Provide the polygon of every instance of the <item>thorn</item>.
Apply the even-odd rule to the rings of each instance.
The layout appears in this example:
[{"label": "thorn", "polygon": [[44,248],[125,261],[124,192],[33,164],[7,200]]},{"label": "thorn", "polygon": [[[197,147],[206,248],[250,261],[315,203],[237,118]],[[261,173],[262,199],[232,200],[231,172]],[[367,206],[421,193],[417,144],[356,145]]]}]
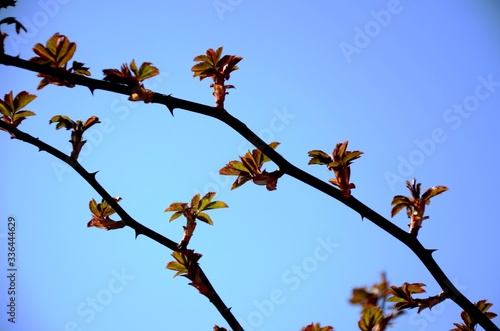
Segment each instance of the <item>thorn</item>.
[{"label": "thorn", "polygon": [[88,87],[92,95],[94,95],[94,92],[95,88]]},{"label": "thorn", "polygon": [[[171,107],[170,105],[166,104],[166,106],[169,110],[172,116],[174,116],[173,111],[175,108],[176,107]],[[173,94],[169,94],[166,96],[167,98],[171,96]]]},{"label": "thorn", "polygon": [[135,239],[137,239],[140,234],[136,229],[134,229],[135,233]]},{"label": "thorn", "polygon": [[438,250],[436,249],[426,249],[426,251],[430,254],[431,254],[436,251]]},{"label": "thorn", "polygon": [[98,170],[92,173],[90,173],[91,176],[95,178],[97,173],[100,171]]},{"label": "thorn", "polygon": [[364,216],[360,214],[361,218],[361,221],[364,221]]},{"label": "thorn", "polygon": [[173,110],[176,108],[173,108],[167,105],[167,107],[169,110],[172,116],[174,116]]}]

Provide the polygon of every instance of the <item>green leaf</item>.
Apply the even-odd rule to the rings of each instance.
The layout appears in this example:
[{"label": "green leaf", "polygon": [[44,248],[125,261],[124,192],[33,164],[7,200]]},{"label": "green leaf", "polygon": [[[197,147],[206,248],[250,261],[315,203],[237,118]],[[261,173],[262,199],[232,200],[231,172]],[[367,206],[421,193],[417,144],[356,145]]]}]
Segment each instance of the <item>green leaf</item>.
[{"label": "green leaf", "polygon": [[193,197],[191,201],[191,206],[194,210],[192,211],[195,212],[198,210],[198,206],[200,201],[200,195],[199,193],[194,196]]},{"label": "green leaf", "polygon": [[448,190],[448,188],[444,186],[435,186],[426,190],[420,199],[431,202],[430,201],[431,198],[440,194]]},{"label": "green leaf", "polygon": [[402,203],[396,205],[392,208],[391,213],[391,217],[393,217],[400,212],[403,208],[407,208],[407,205],[406,205]]},{"label": "green leaf", "polygon": [[0,101],[0,113],[5,116],[11,116],[11,114],[12,114],[10,110],[5,103],[1,100]]},{"label": "green leaf", "polygon": [[252,154],[249,153],[251,152],[247,152],[244,157],[240,157],[241,161],[245,167],[246,168],[247,168],[249,173],[253,174],[258,173],[261,166],[262,165],[258,165],[255,161]]},{"label": "green leaf", "polygon": [[343,161],[346,163],[350,162],[360,157],[363,153],[364,152],[358,151],[354,151],[352,152],[346,152],[348,153],[344,156]]},{"label": "green leaf", "polygon": [[179,262],[176,261],[172,261],[167,264],[166,268],[171,269],[169,270],[178,271],[174,274],[173,278],[174,278],[179,275],[186,274],[188,273],[187,269],[184,266],[184,265]]},{"label": "green leaf", "polygon": [[407,285],[407,290],[408,292],[413,294],[414,293],[425,293],[426,291],[422,287],[426,285],[422,283],[413,283]]},{"label": "green leaf", "polygon": [[182,215],[183,215],[183,213],[179,211],[180,212],[176,212],[170,217],[169,222],[171,222],[176,219]]},{"label": "green leaf", "polygon": [[333,161],[330,155],[320,150],[313,150],[308,152],[308,156],[312,158],[311,159],[308,163],[309,165],[316,164],[322,165],[324,164],[328,164]]},{"label": "green leaf", "polygon": [[366,331],[370,331],[381,321],[383,317],[383,313],[381,309],[377,306],[372,306],[370,305],[363,309],[361,318],[358,324],[361,330]]},{"label": "green leaf", "polygon": [[17,110],[19,110],[23,108],[37,97],[36,95],[30,94],[29,93],[25,91],[22,91],[18,93],[14,100],[14,108]]},{"label": "green leaf", "polygon": [[209,57],[206,55],[200,55],[196,56],[193,60],[194,61],[198,61],[207,62],[207,64],[208,66],[208,62],[212,61],[211,60],[210,57]]},{"label": "green leaf", "polygon": [[249,170],[242,162],[238,161],[230,161],[228,165],[229,166],[238,171],[243,172],[249,173]]},{"label": "green leaf", "polygon": [[231,190],[235,189],[241,186],[247,182],[248,181],[252,179],[251,177],[247,176],[242,176],[240,175],[231,186]]},{"label": "green leaf", "polygon": [[338,162],[332,161],[334,162],[330,162],[328,165],[329,168],[334,169],[340,167],[341,164]]},{"label": "green leaf", "polygon": [[208,193],[204,195],[204,197],[200,200],[198,204],[198,208],[200,211],[205,210],[205,208],[211,201],[216,194],[215,192],[208,192]]},{"label": "green leaf", "polygon": [[69,42],[69,41],[66,37],[61,35],[58,40],[56,58],[56,62],[62,67],[66,65],[68,61],[72,58],[76,50],[76,44],[73,42]]},{"label": "green leaf", "polygon": [[228,208],[228,206],[225,202],[221,201],[213,201],[215,202],[211,202],[203,209],[206,210],[222,208]]},{"label": "green leaf", "polygon": [[223,47],[222,46],[218,48],[215,52],[215,56],[213,57],[214,63],[218,63],[221,57],[223,51]]},{"label": "green leaf", "polygon": [[68,117],[69,116],[61,115],[57,115],[55,116],[54,116],[50,119],[49,124],[51,124],[57,122],[56,129],[58,130],[62,128],[66,128],[67,130],[74,129],[76,125],[77,124]]},{"label": "green leaf", "polygon": [[187,207],[186,203],[176,202],[174,202],[168,207],[164,210],[164,212],[177,211],[182,211]]},{"label": "green leaf", "polygon": [[138,76],[139,81],[144,81],[144,80],[155,76],[159,74],[159,72],[158,68],[154,67],[150,62],[145,62],[143,63],[142,63],[137,76]]},{"label": "green leaf", "polygon": [[30,116],[35,116],[36,114],[34,112],[26,110],[22,110],[15,113],[12,119],[15,121],[21,118],[24,118]]},{"label": "green leaf", "polygon": [[[35,53],[36,54],[45,61],[41,61],[44,62],[54,62],[55,60],[54,56],[49,52],[49,50],[40,43],[38,43],[34,46],[33,50]],[[33,59],[29,60],[33,62]]]},{"label": "green leaf", "polygon": [[138,70],[137,66],[135,62],[135,59],[133,59],[130,64],[130,69],[136,76],[140,76],[138,74]]},{"label": "green leaf", "polygon": [[209,215],[205,213],[201,212],[197,214],[196,218],[208,224],[213,225],[213,223]]},{"label": "green leaf", "polygon": [[348,144],[348,140],[345,141],[345,142],[341,144],[337,144],[338,150],[338,151],[337,155],[341,158],[343,158],[344,155]]},{"label": "green leaf", "polygon": [[100,216],[100,211],[98,209],[96,201],[93,198],[89,203],[89,208],[93,215]]}]

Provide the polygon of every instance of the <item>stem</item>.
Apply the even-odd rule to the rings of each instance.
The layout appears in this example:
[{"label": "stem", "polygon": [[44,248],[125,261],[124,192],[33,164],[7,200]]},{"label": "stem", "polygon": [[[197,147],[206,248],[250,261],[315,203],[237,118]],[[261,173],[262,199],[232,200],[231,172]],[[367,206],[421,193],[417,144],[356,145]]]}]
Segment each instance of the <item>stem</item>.
[{"label": "stem", "polygon": [[[498,327],[455,287],[432,257],[433,250],[425,249],[417,238],[404,231],[382,216],[352,196],[348,198],[344,198],[338,189],[298,168],[284,158],[269,146],[243,123],[224,110],[158,93],[154,93],[152,102],[165,105],[173,115],[173,110],[177,108],[212,117],[224,122],[266,155],[286,174],[332,197],[358,213],[400,241],[415,253],[445,293],[447,298],[451,299],[464,310],[486,330],[500,331]],[[4,54],[0,58],[0,64],[11,65],[32,71],[55,76],[79,85],[86,86],[91,90],[100,89],[126,95],[130,95],[132,89],[124,85],[89,78],[53,68],[45,65],[41,65]]]},{"label": "stem", "polygon": [[[40,151],[45,151],[69,165],[91,186],[95,189],[95,190],[115,211],[128,226],[135,230],[136,239],[138,235],[143,235],[174,251],[178,249],[177,243],[143,225],[132,218],[111,196],[100,184],[95,177],[96,173],[90,173],[81,166],[77,161],[73,162],[70,157],[57,149],[34,137],[0,120],[0,128],[3,128],[15,136],[15,138],[38,147]],[[208,297],[211,303],[215,306],[221,315],[227,322],[233,330],[244,331],[239,323],[219,296],[214,288],[201,268],[199,267],[201,280],[213,294]]]}]

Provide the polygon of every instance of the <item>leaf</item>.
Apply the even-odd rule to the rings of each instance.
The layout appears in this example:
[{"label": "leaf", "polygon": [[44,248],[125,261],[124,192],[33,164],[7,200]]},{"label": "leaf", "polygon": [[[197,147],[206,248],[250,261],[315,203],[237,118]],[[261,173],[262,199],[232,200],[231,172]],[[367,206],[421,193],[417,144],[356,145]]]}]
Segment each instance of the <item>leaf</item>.
[{"label": "leaf", "polygon": [[396,205],[392,208],[391,213],[391,217],[393,217],[400,211],[404,208],[408,208],[408,206],[402,203]]},{"label": "leaf", "polygon": [[[14,108],[16,111],[21,109],[23,108],[37,97],[36,95],[30,94],[29,93],[25,91],[20,91],[16,96],[14,100]],[[11,92],[11,98],[12,96],[12,90]]]},{"label": "leaf", "polygon": [[90,68],[88,67],[83,67],[84,63],[73,61],[71,70],[76,74],[79,75],[91,76],[91,75],[88,69]]},{"label": "leaf", "polygon": [[204,195],[202,199],[197,203],[198,210],[203,211],[201,210],[205,210],[205,207],[209,204],[216,194],[215,192],[208,192],[208,193]]},{"label": "leaf", "polygon": [[231,190],[235,189],[241,186],[247,182],[247,181],[251,180],[251,177],[247,176],[244,176],[240,175],[233,183],[231,187]]},{"label": "leaf", "polygon": [[64,68],[69,60],[72,58],[76,49],[76,45],[74,42],[70,42],[68,38],[64,35],[58,34],[60,33],[56,33],[47,41],[46,46],[44,46],[38,42],[33,49],[34,51],[39,57],[30,59],[30,61],[40,63],[47,63],[54,67],[59,68]]},{"label": "leaf", "polygon": [[448,188],[444,186],[435,186],[426,190],[422,196],[421,199],[425,201],[429,201],[430,204],[430,198],[431,198],[440,194],[448,190]]},{"label": "leaf", "polygon": [[182,215],[184,214],[180,211],[175,213],[170,217],[169,222],[171,222],[176,219]]},{"label": "leaf", "polygon": [[313,322],[305,327],[302,328],[301,331],[332,331],[334,330],[333,327],[329,326],[321,327],[322,326],[318,323],[314,324]]},{"label": "leaf", "polygon": [[[36,115],[35,113],[29,110],[22,110],[24,107],[36,98],[36,95],[29,94],[28,92],[24,91],[19,92],[14,98],[11,90],[9,93],[5,94],[4,99],[0,101],[0,106],[1,120],[15,127],[16,127],[24,120],[28,117]],[[16,137],[12,134],[11,134],[12,138]]]},{"label": "leaf", "polygon": [[[89,208],[92,214],[92,219],[88,222],[87,227],[95,227],[108,230],[123,228],[127,224],[123,221],[115,221],[109,218],[109,216],[115,213],[114,209],[103,199],[101,203],[97,203],[93,198],[89,203]],[[119,196],[113,199],[118,202],[122,200]]]},{"label": "leaf", "polygon": [[174,261],[167,263],[166,268],[167,268],[171,270],[178,271],[174,274],[173,278],[174,278],[179,275],[186,274],[187,274],[187,270],[184,266],[184,265],[179,262],[175,261]]},{"label": "leaf", "polygon": [[1,1],[0,2],[0,8],[6,8],[10,6],[14,7],[16,5],[16,1],[18,0],[3,0]]},{"label": "leaf", "polygon": [[198,267],[198,261],[202,256],[202,255],[193,251],[188,249],[189,250],[175,251],[170,255],[177,261],[169,262],[166,267],[171,270],[177,271],[173,277],[180,275],[184,275],[194,282],[196,274],[195,272]]},{"label": "leaf", "polygon": [[230,79],[230,72],[240,69],[235,65],[242,60],[242,57],[230,55],[226,55],[221,58],[223,47],[219,47],[216,51],[209,49],[206,51],[206,55],[198,55],[193,60],[198,62],[190,69],[193,73],[193,77],[199,77],[200,81],[206,78],[211,78],[214,83],[209,86],[213,88],[213,94],[216,101],[216,107],[220,109],[224,109],[224,102],[226,94],[228,94],[227,89],[235,87],[231,85],[225,85],[225,81]]},{"label": "leaf", "polygon": [[196,218],[210,225],[213,225],[213,222],[208,214],[201,212],[197,214]]},{"label": "leaf", "polygon": [[[453,331],[474,331],[476,328],[477,322],[473,320],[469,314],[465,311],[462,310],[461,317],[465,324],[453,323],[457,328],[450,330]],[[484,314],[490,319],[496,318],[497,314],[492,312],[488,312],[489,308],[494,304],[488,303],[486,298],[475,303],[475,306]]]},{"label": "leaf", "polygon": [[365,331],[370,331],[382,320],[384,316],[382,310],[377,306],[366,306],[362,311],[361,317],[358,323],[360,330]]},{"label": "leaf", "polygon": [[315,164],[323,165],[324,164],[328,164],[333,161],[332,160],[331,156],[324,152],[320,150],[313,150],[308,152],[308,156],[312,158],[311,159],[308,164],[310,165]]},{"label": "leaf", "polygon": [[[231,188],[232,190],[242,185],[251,179],[255,184],[262,185],[266,185],[268,190],[272,190],[276,189],[277,179],[283,175],[283,171],[277,170],[269,173],[265,170],[261,170],[263,163],[270,161],[268,157],[262,154],[261,150],[255,149],[252,152],[248,151],[243,157],[239,156],[241,161],[230,161],[226,166],[219,170],[219,174],[224,175],[234,175],[238,176]],[[278,142],[273,142],[268,145],[274,149],[281,143]]]},{"label": "leaf", "polygon": [[219,174],[224,175],[238,175],[242,172],[247,173],[249,173],[249,171],[245,165],[240,161],[230,161],[226,166],[219,171]]},{"label": "leaf", "polygon": [[198,206],[200,201],[200,195],[198,192],[191,200],[191,205],[190,205],[194,212],[196,212],[198,210]]},{"label": "leaf", "polygon": [[156,67],[152,66],[150,62],[146,62],[142,63],[139,69],[136,64],[134,58],[130,64],[130,68],[126,63],[121,66],[120,70],[116,69],[107,69],[103,70],[104,76],[105,74],[104,80],[119,84],[126,85],[133,89],[128,99],[131,101],[143,101],[146,103],[152,102],[154,95],[152,91],[145,89],[141,82],[159,74],[159,71]]},{"label": "leaf", "polygon": [[187,206],[187,204],[186,203],[174,202],[168,207],[164,210],[164,212],[177,211],[183,211]]},{"label": "leaf", "polygon": [[398,311],[403,309],[414,308],[418,306],[418,303],[413,299],[412,294],[422,293],[426,292],[422,287],[426,285],[422,283],[409,283],[405,282],[401,287],[392,286],[384,292],[384,295],[393,295],[387,299],[387,302],[396,302],[395,307]]},{"label": "leaf", "polygon": [[31,62],[35,62],[37,63],[44,64],[52,62],[55,62],[55,58],[53,54],[44,46],[40,43],[38,43],[34,46],[33,51],[40,57],[30,59]]},{"label": "leaf", "polygon": [[139,71],[137,75],[140,82],[144,81],[146,79],[159,75],[160,72],[159,72],[158,68],[154,67],[150,62],[145,62],[141,64]]},{"label": "leaf", "polygon": [[73,57],[74,53],[76,50],[76,44],[73,42],[69,42],[69,40],[64,36],[60,36],[57,41],[56,44],[56,63],[58,63],[61,67],[66,65],[69,60]]},{"label": "leaf", "polygon": [[97,204],[95,200],[93,198],[89,203],[89,209],[90,209],[92,214],[97,215],[99,215],[100,212],[99,211],[97,208]]},{"label": "leaf", "polygon": [[55,115],[57,116],[53,116],[49,121],[49,125],[50,124],[57,122],[56,129],[58,130],[62,128],[66,128],[68,130],[73,129],[76,127],[76,123],[67,116],[63,115]]},{"label": "leaf", "polygon": [[354,151],[352,152],[347,152],[344,157],[343,160],[345,163],[349,163],[356,159],[360,158],[360,156],[364,153],[360,151]]},{"label": "leaf", "polygon": [[213,201],[215,202],[211,202],[208,204],[206,206],[203,210],[217,209],[220,208],[228,208],[228,206],[225,202],[221,201]]}]

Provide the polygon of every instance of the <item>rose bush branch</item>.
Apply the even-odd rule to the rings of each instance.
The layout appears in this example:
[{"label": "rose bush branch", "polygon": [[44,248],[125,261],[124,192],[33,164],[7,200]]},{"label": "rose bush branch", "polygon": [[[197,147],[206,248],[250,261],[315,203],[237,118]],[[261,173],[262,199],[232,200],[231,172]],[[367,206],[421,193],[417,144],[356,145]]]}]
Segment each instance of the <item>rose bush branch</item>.
[{"label": "rose bush branch", "polygon": [[[182,109],[215,118],[225,123],[247,140],[273,161],[279,167],[280,171],[336,199],[361,215],[403,243],[414,252],[440,286],[447,298],[451,299],[472,316],[485,330],[500,330],[497,326],[455,287],[436,262],[432,256],[433,249],[425,249],[415,236],[409,234],[352,196],[345,198],[340,190],[300,169],[289,162],[261,139],[243,123],[223,109],[209,106],[159,93],[152,93],[151,102],[165,105],[173,115],[174,109]],[[1,54],[0,59],[1,64],[14,66],[35,72],[41,73],[59,78],[77,85],[85,86],[92,91],[99,89],[130,96],[134,93],[134,88],[124,85],[86,77],[24,60],[17,57]]]},{"label": "rose bush branch", "polygon": [[[76,161],[73,161],[70,156],[65,154],[57,149],[39,139],[28,134],[1,120],[0,121],[0,128],[4,129],[17,139],[38,147],[39,151],[44,151],[52,155],[72,167],[109,205],[121,218],[125,225],[131,227],[135,232],[135,238],[142,234],[175,252],[178,248],[177,243],[143,225],[134,219],[119,205],[117,200],[110,195],[100,184],[96,179],[97,172],[91,173],[84,169],[82,165]],[[199,276],[202,282],[208,289],[210,293],[207,297],[210,301],[217,309],[233,330],[243,330],[239,323],[230,310],[225,304],[215,290],[203,271],[199,266]]]}]

